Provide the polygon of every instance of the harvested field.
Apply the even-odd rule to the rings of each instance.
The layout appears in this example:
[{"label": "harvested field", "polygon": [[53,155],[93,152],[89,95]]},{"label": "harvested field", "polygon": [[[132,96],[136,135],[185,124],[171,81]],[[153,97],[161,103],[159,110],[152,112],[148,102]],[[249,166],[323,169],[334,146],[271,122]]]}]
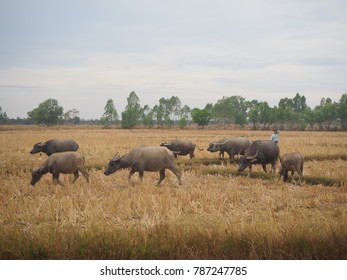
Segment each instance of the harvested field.
[{"label": "harvested field", "polygon": [[[277,174],[265,174],[260,166],[255,166],[250,179],[246,171],[241,175],[237,174],[237,166],[221,163],[217,153],[210,153],[206,151],[209,142],[227,136],[246,136],[253,140],[270,138],[270,131],[183,130],[133,130],[63,127],[46,128],[32,127],[21,129],[14,127],[2,127],[0,135],[0,202],[0,259],[347,259],[347,251],[347,132],[280,132],[280,153],[298,151],[305,154],[304,185],[300,187],[279,181]],[[122,155],[137,145],[156,145],[178,137],[192,140],[205,151],[195,150],[196,158],[179,157],[176,161],[182,173],[183,185],[179,187],[175,176],[168,170],[166,178],[159,187],[155,187],[159,174],[145,172],[143,184],[135,174],[130,185],[127,179],[128,170],[120,171],[107,177],[103,173],[109,160],[118,152]],[[65,187],[53,184],[51,176],[47,174],[33,188],[30,184],[31,171],[46,159],[46,155],[30,155],[29,151],[35,143],[53,138],[74,139],[80,144],[80,151],[86,158],[86,166],[90,174],[91,183],[87,185],[83,177],[79,178],[74,185],[69,184],[70,175],[62,175],[61,179],[66,183]]]}]

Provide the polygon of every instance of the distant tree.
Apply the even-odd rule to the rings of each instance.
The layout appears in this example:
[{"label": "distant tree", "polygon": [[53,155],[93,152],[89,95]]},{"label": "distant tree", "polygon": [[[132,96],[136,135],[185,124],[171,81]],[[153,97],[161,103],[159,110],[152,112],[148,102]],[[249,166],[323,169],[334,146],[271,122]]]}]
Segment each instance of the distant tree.
[{"label": "distant tree", "polygon": [[246,115],[247,117],[247,105],[244,98],[240,96],[232,96],[228,97],[224,97],[215,104],[212,109],[212,116],[217,119],[225,123],[232,123],[240,125],[246,124],[247,120]]},{"label": "distant tree", "polygon": [[248,101],[246,102],[247,112],[248,121],[251,123],[252,123],[253,129],[257,129],[257,123],[259,123],[259,109],[258,104],[260,103],[256,100],[251,100],[253,101]]},{"label": "distant tree", "polygon": [[79,113],[80,112],[76,109],[74,108],[70,110],[69,110],[63,114],[63,118],[64,122],[76,124],[80,122]]},{"label": "distant tree", "polygon": [[307,105],[305,96],[300,96],[300,95],[298,92],[295,97],[292,100],[293,111],[296,113],[304,113],[304,112],[308,106]]},{"label": "distant tree", "polygon": [[181,113],[182,104],[178,96],[172,96],[169,100],[168,102],[169,106],[170,120],[174,122],[178,120],[179,120]]},{"label": "distant tree", "polygon": [[123,128],[133,128],[137,125],[138,125],[141,119],[142,113],[142,109],[140,103],[140,101],[138,97],[134,91],[132,91],[127,99],[127,105],[125,109],[122,113],[122,119],[121,123]]},{"label": "distant tree", "polygon": [[345,130],[347,127],[347,95],[346,93],[342,95],[339,101],[338,108],[338,119],[340,120],[341,124]]},{"label": "distant tree", "polygon": [[185,105],[180,111],[180,118],[178,123],[180,128],[182,129],[186,127],[188,123],[188,122],[191,118],[191,108],[190,110],[189,106]]},{"label": "distant tree", "polygon": [[338,118],[338,105],[337,103],[332,101],[331,98],[322,98],[320,104],[320,105],[315,107],[315,113],[316,121],[319,125],[322,130],[323,126],[322,128],[323,123],[328,124],[328,128],[330,126],[332,122],[337,120]]},{"label": "distant tree", "polygon": [[116,123],[118,120],[118,113],[115,107],[114,102],[112,99],[108,99],[106,104],[104,108],[104,113],[100,120],[100,121],[104,126],[105,127],[109,128],[112,124],[116,124]]},{"label": "distant tree", "polygon": [[142,110],[142,121],[144,126],[149,128],[153,127],[155,123],[154,120],[154,110],[152,109],[147,105],[145,105]]},{"label": "distant tree", "polygon": [[9,119],[6,113],[7,112],[3,112],[1,106],[0,107],[0,124],[4,124],[8,122]]},{"label": "distant tree", "polygon": [[33,123],[40,124],[53,125],[58,124],[61,119],[62,119],[63,111],[63,107],[59,105],[57,100],[53,99],[48,99],[41,103],[40,103],[38,107],[27,113],[30,118],[35,122]]},{"label": "distant tree", "polygon": [[204,126],[208,125],[211,119],[211,112],[206,108],[202,109],[194,108],[192,111],[192,118],[193,122],[197,124],[203,128]]},{"label": "distant tree", "polygon": [[259,122],[263,124],[263,128],[265,128],[267,124],[270,124],[272,119],[272,111],[267,102],[260,102],[257,106],[259,109]]},{"label": "distant tree", "polygon": [[309,107],[307,107],[304,112],[303,114],[304,118],[304,123],[310,125],[311,130],[313,130],[314,126],[314,125],[316,121],[315,111],[313,110]]},{"label": "distant tree", "polygon": [[154,110],[158,126],[159,125],[165,125],[170,126],[180,119],[181,118],[182,108],[182,104],[180,100],[177,96],[173,96],[170,98],[162,98],[159,100],[159,104],[154,107]]}]

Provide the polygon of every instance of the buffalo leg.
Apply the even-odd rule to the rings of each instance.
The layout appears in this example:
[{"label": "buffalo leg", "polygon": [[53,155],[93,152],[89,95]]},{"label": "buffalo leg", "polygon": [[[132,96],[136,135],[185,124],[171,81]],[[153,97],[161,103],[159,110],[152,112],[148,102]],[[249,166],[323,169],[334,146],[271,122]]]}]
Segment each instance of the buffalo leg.
[{"label": "buffalo leg", "polygon": [[300,187],[302,185],[301,176],[302,178],[302,173],[301,172],[297,173],[299,174],[299,183]]},{"label": "buffalo leg", "polygon": [[270,173],[274,173],[276,170],[276,162],[272,164],[271,163],[271,168]]},{"label": "buffalo leg", "polygon": [[157,183],[157,186],[162,182],[165,177],[165,169],[163,169],[159,171],[160,177]]},{"label": "buffalo leg", "polygon": [[222,151],[220,151],[219,158],[220,160],[224,160],[224,152]]},{"label": "buffalo leg", "polygon": [[128,176],[128,180],[130,181],[131,177],[135,172],[133,169],[131,169]]},{"label": "buffalo leg", "polygon": [[89,175],[85,169],[84,168],[80,168],[79,170],[83,175],[89,184],[90,181],[89,180]]},{"label": "buffalo leg", "polygon": [[249,168],[248,177],[250,177],[252,169],[252,165],[250,163]]},{"label": "buffalo leg", "polygon": [[266,164],[262,164],[262,167],[265,173],[267,173],[267,171]]},{"label": "buffalo leg", "polygon": [[299,177],[299,185],[302,185],[302,183],[301,179],[303,175],[302,169],[303,171],[303,166],[301,166],[301,170],[298,171]]},{"label": "buffalo leg", "polygon": [[177,178],[180,186],[181,185],[182,185],[181,175],[179,171],[175,166],[171,166],[170,168],[169,166],[169,170],[170,170],[174,173]]},{"label": "buffalo leg", "polygon": [[76,171],[72,174],[74,174],[74,178],[73,179],[72,184],[74,184],[76,180],[77,180],[79,176],[79,173],[80,172]]},{"label": "buffalo leg", "polygon": [[296,181],[294,177],[294,171],[291,171],[292,180],[292,184],[296,185]]},{"label": "buffalo leg", "polygon": [[59,179],[59,173],[54,173],[53,176],[53,180],[54,182],[60,184],[58,185],[64,186],[64,185]]},{"label": "buffalo leg", "polygon": [[139,171],[139,175],[141,183],[143,182],[144,172],[145,171]]}]

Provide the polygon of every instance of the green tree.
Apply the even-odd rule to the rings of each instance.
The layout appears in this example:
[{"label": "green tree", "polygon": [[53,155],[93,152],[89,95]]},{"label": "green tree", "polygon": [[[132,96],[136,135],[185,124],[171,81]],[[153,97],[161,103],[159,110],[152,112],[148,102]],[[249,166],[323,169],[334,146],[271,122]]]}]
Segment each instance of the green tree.
[{"label": "green tree", "polygon": [[298,92],[294,98],[293,97],[292,103],[293,109],[295,113],[304,113],[307,107],[308,107],[307,105],[305,96],[300,96],[300,95]]},{"label": "green tree", "polygon": [[9,118],[8,117],[6,113],[7,112],[3,112],[1,106],[0,107],[0,124],[2,124],[7,123]]},{"label": "green tree", "polygon": [[331,98],[322,98],[319,106],[316,106],[315,109],[316,122],[319,124],[321,130],[323,127],[323,123],[327,124],[329,128],[332,122],[337,120],[338,118],[338,105],[336,102],[332,102]]},{"label": "green tree", "polygon": [[201,109],[195,108],[192,111],[192,118],[193,122],[197,124],[203,128],[204,126],[208,125],[211,119],[211,113],[209,109],[208,111],[208,108]]},{"label": "green tree", "polygon": [[149,128],[153,127],[155,123],[154,120],[154,114],[155,114],[153,109],[152,109],[147,105],[145,105],[142,110],[142,121],[144,126]]},{"label": "green tree", "polygon": [[232,123],[240,125],[246,124],[247,120],[246,115],[247,117],[247,105],[244,98],[240,96],[232,96],[228,97],[224,97],[215,104],[212,109],[212,116],[217,119],[225,123]]},{"label": "green tree", "polygon": [[180,116],[179,123],[178,123],[180,128],[182,129],[186,127],[188,123],[188,122],[191,118],[191,108],[190,110],[189,106],[185,105],[180,111]]},{"label": "green tree", "polygon": [[40,124],[53,125],[58,124],[62,117],[63,113],[63,107],[59,105],[57,100],[53,99],[48,99],[41,103],[40,103],[38,107],[27,113],[30,118],[35,122],[33,123]]},{"label": "green tree", "polygon": [[259,109],[259,122],[263,124],[263,128],[265,128],[267,124],[270,124],[272,120],[272,111],[270,107],[267,102],[260,102],[257,106]]},{"label": "green tree", "polygon": [[64,122],[76,124],[80,122],[79,113],[80,112],[76,109],[74,108],[70,110],[69,110],[63,114],[63,118]]},{"label": "green tree", "polygon": [[141,119],[142,113],[142,109],[140,103],[140,101],[138,97],[134,91],[132,91],[127,99],[127,105],[125,109],[122,113],[122,119],[121,123],[123,128],[133,128],[137,125],[138,125]]},{"label": "green tree", "polygon": [[311,128],[311,130],[313,130],[315,122],[316,122],[316,115],[314,110],[313,110],[309,107],[307,107],[304,112],[303,114],[304,118],[304,122],[305,124],[309,124]]},{"label": "green tree", "polygon": [[341,97],[338,104],[338,118],[340,121],[343,128],[346,129],[347,127],[347,95],[346,93],[341,96]]},{"label": "green tree", "polygon": [[115,107],[114,102],[112,99],[108,99],[106,104],[104,108],[104,113],[100,120],[103,125],[108,128],[109,127],[113,124],[116,124],[118,120],[118,113]]}]

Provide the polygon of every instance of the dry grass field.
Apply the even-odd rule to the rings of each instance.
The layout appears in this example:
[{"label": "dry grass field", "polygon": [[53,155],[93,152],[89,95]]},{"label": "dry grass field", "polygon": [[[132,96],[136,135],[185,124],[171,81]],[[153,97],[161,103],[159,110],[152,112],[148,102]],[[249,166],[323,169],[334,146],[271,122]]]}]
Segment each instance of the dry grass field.
[{"label": "dry grass field", "polygon": [[[220,164],[217,153],[210,153],[206,151],[209,142],[225,136],[247,136],[252,140],[270,138],[271,131],[225,130],[140,130],[102,129],[95,127],[55,127],[51,128],[31,127],[0,127],[0,259],[347,259],[347,132],[280,132],[280,154],[292,151],[302,152],[307,158],[304,168],[304,185],[299,187],[278,180],[277,175],[264,175],[260,166],[254,167],[254,175],[249,178],[244,174],[237,176],[237,165]],[[195,150],[196,158],[181,157],[175,161],[182,173],[183,185],[178,187],[177,178],[168,170],[166,178],[159,187],[155,187],[159,174],[145,172],[143,184],[135,173],[130,184],[127,179],[128,171],[124,170],[108,176],[103,174],[108,162],[117,151],[122,154],[139,145],[156,145],[174,138],[187,138],[205,150]],[[86,165],[92,181],[88,185],[82,175],[73,186],[69,182],[71,175],[60,175],[67,186],[54,185],[50,174],[45,175],[34,187],[30,185],[31,171],[48,157],[44,154],[29,155],[33,144],[53,138],[75,139],[80,145],[80,152],[86,157]]]}]

